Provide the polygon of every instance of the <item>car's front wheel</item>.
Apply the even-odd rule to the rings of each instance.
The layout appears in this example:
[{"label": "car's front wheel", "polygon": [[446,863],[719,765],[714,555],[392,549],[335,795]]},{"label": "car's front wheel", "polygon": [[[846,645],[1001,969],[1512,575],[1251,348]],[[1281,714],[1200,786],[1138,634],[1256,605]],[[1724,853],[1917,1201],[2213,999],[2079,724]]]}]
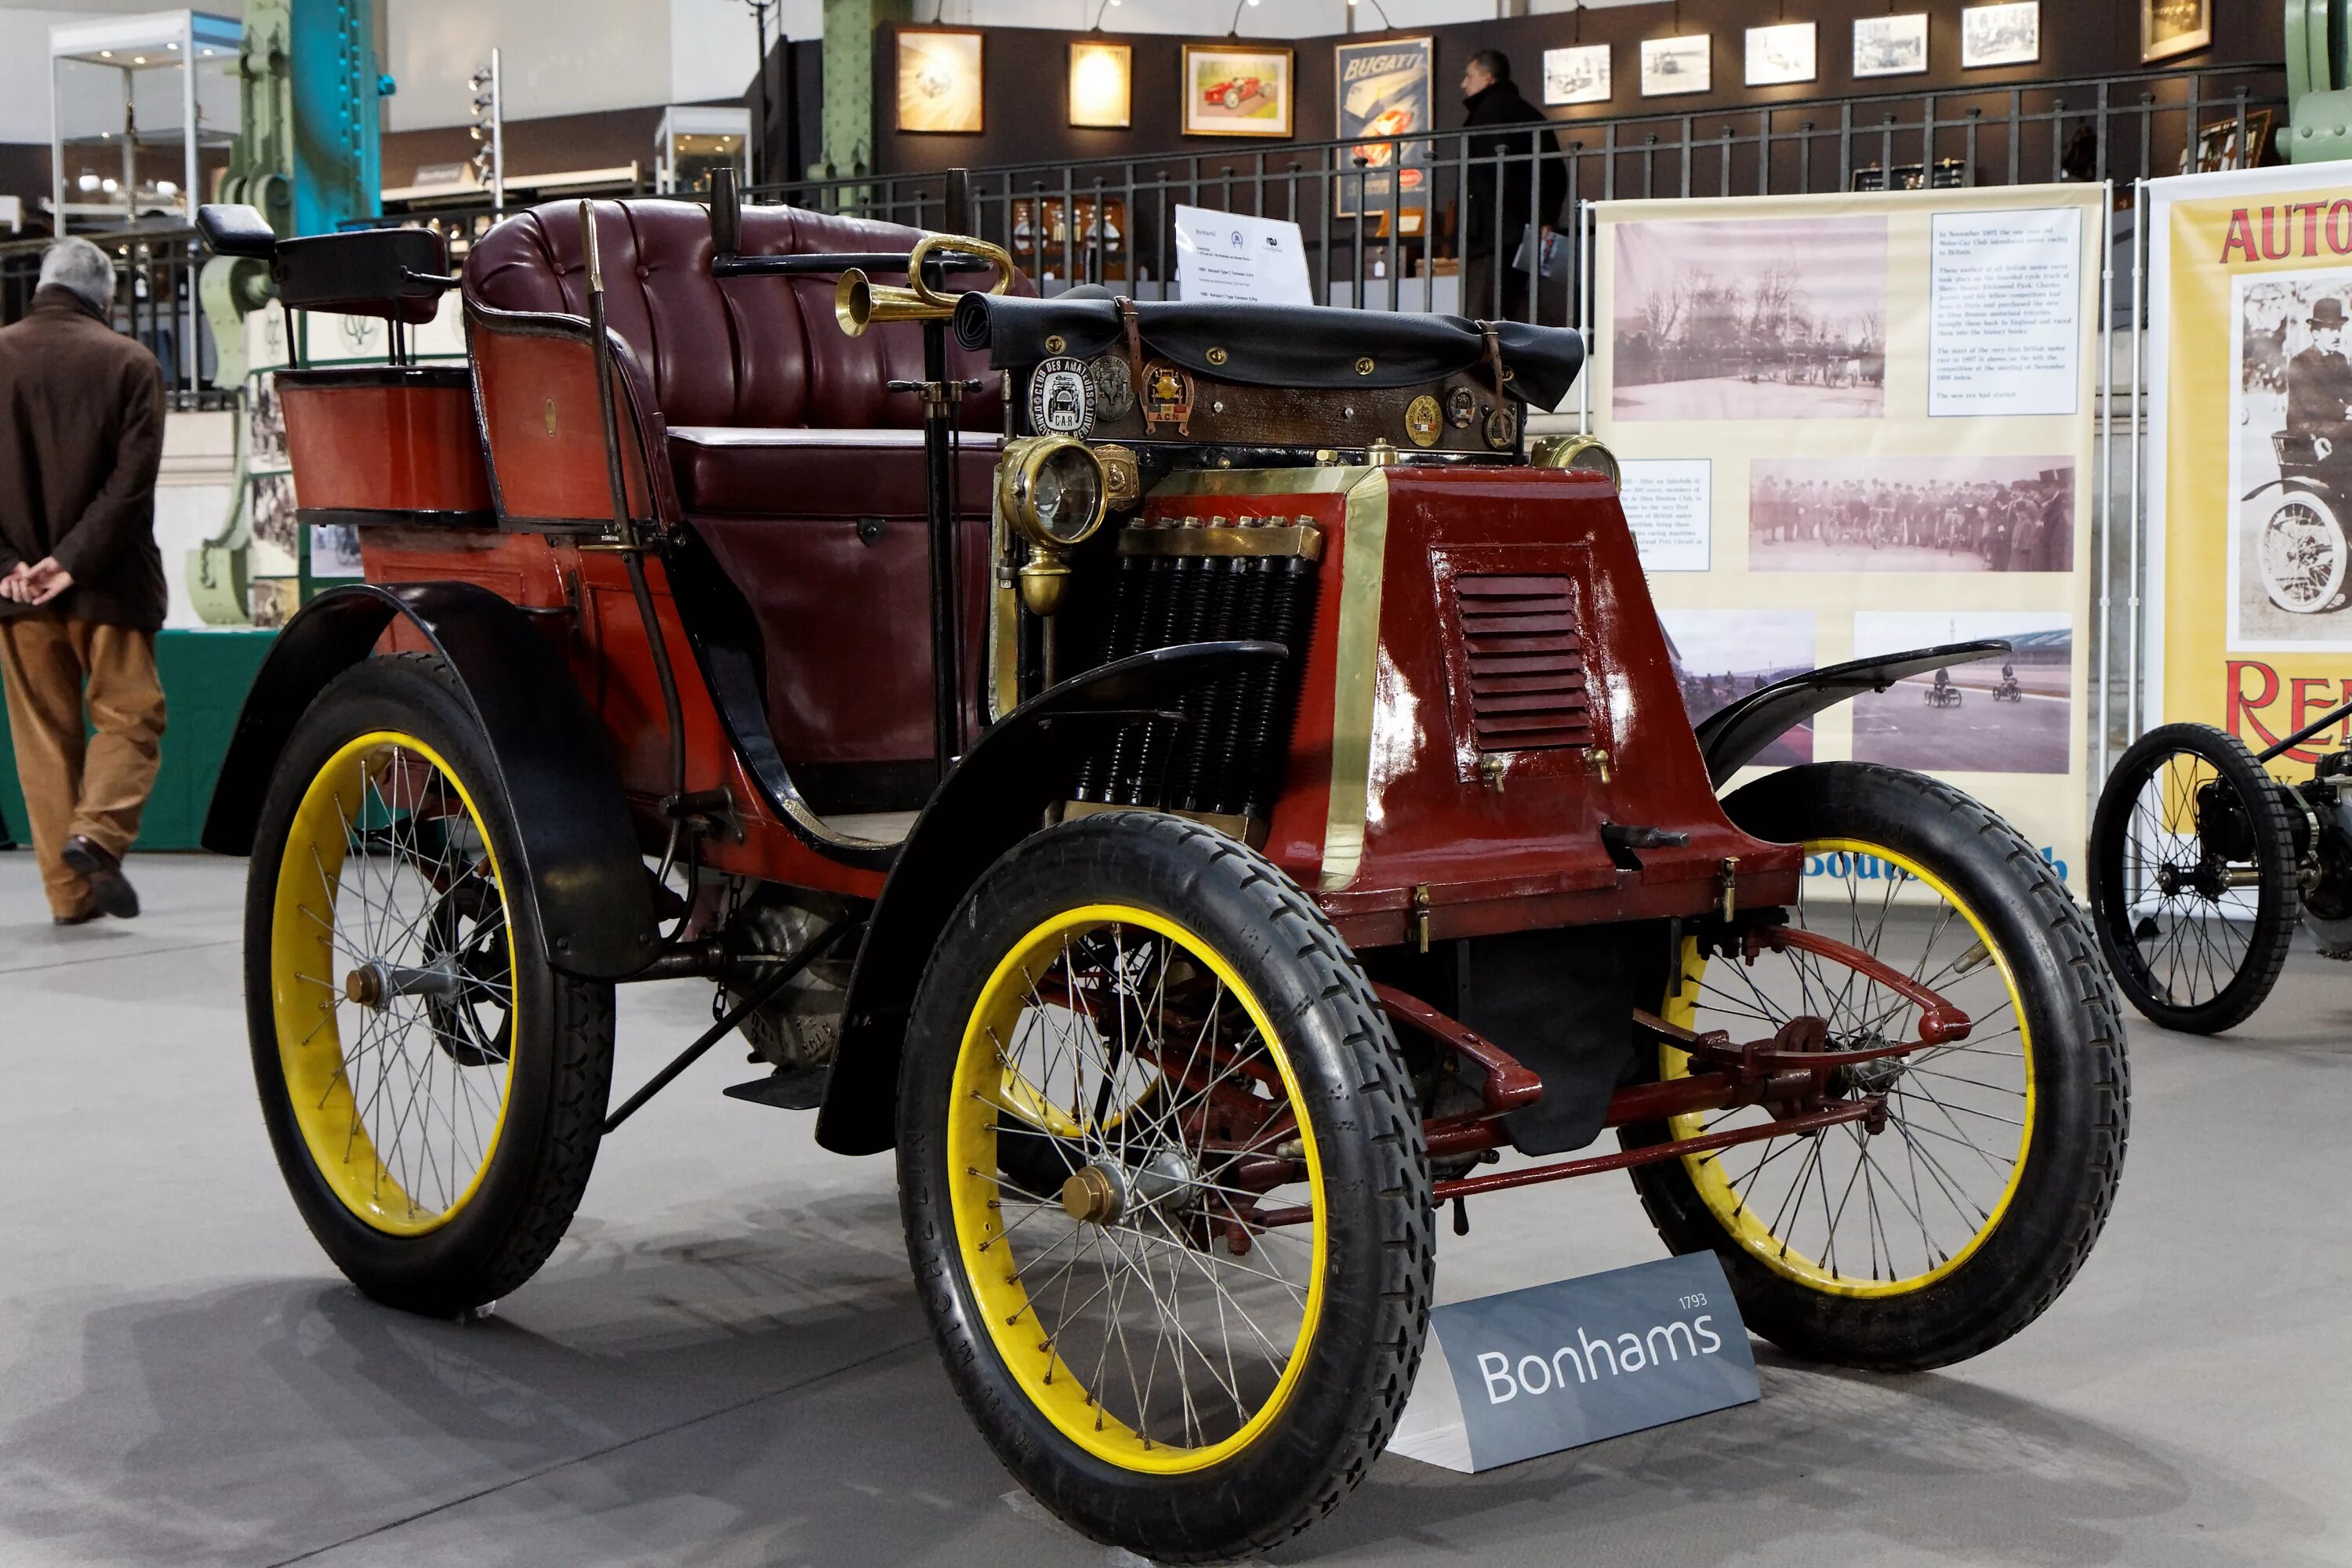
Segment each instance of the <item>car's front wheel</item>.
[{"label": "car's front wheel", "polygon": [[1003,1461],[1045,1506],[1087,1534],[1161,1561],[1217,1561],[1271,1547],[1322,1516],[1362,1477],[1393,1429],[1420,1360],[1434,1265],[1429,1173],[1414,1100],[1385,1019],[1349,952],[1310,901],[1268,861],[1223,835],[1158,813],[1090,816],[1037,835],[1002,858],[966,899],[929,965],[910,1020],[900,1087],[899,1170],[910,1259],[949,1372],[965,1405]]}]

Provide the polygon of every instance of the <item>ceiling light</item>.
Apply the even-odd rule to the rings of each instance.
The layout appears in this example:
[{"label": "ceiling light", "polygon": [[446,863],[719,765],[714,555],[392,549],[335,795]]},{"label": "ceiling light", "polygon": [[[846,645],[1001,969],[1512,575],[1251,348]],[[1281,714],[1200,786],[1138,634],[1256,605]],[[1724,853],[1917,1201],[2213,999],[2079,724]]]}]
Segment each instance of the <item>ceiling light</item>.
[{"label": "ceiling light", "polygon": [[100,56],[102,58],[113,58],[112,50],[101,50]]}]

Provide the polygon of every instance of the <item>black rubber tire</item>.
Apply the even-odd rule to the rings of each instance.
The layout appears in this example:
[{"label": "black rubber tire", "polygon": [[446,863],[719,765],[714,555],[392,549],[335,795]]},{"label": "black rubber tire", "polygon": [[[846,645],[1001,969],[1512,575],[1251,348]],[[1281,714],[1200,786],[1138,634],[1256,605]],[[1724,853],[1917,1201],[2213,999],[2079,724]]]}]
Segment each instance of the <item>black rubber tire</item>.
[{"label": "black rubber tire", "polygon": [[[1832,1295],[1764,1267],[1728,1236],[1677,1159],[1633,1170],[1634,1184],[1659,1233],[1675,1252],[1716,1251],[1750,1328],[1790,1353],[1817,1361],[1884,1371],[1924,1370],[1969,1358],[2008,1340],[2047,1309],[2080,1269],[2112,1208],[2128,1131],[2128,1069],[2116,992],[2083,916],[2050,867],[2007,823],[1970,797],[1925,775],[1867,763],[1827,763],[1789,768],[1736,791],[1723,804],[1733,822],[1752,835],[1787,844],[1842,837],[1895,849],[1936,874],[1977,912],[2012,966],[2033,1042],[2038,1106],[2021,1182],[1999,1226],[1953,1273],[1906,1295],[1866,1299]],[[1629,1128],[1622,1140],[1630,1147],[1664,1140],[1664,1123]]]},{"label": "black rubber tire", "polygon": [[441,753],[475,801],[501,866],[520,867],[524,860],[487,744],[446,663],[427,655],[402,655],[366,659],[331,680],[296,726],[278,763],[260,811],[248,875],[245,926],[245,976],[249,1039],[262,1112],[279,1166],[302,1219],[338,1268],[366,1295],[391,1307],[435,1316],[455,1316],[509,1294],[532,1277],[559,1244],[584,1193],[598,1149],[610,1086],[614,1025],[613,987],[561,976],[543,963],[536,907],[527,886],[506,889],[516,935],[514,992],[520,1018],[505,1122],[480,1185],[460,1212],[437,1229],[415,1237],[396,1237],[364,1224],[340,1200],[316,1167],[289,1102],[271,1003],[271,925],[277,884],[292,816],[317,772],[346,742],[375,730],[408,732]]},{"label": "black rubber tire", "polygon": [[[2301,912],[2292,811],[2297,809],[2240,739],[2214,726],[2186,722],[2165,725],[2144,735],[2123,753],[2100,794],[2090,837],[2090,903],[2100,945],[2123,995],[2149,1020],[2167,1029],[2202,1035],[2217,1034],[2241,1024],[2266,1000],[2285,961]],[[2183,1006],[2167,999],[2165,990],[2133,936],[2125,862],[2135,805],[2147,780],[2173,756],[2190,754],[2210,765],[2230,789],[2251,830],[2258,876],[2255,918],[2232,977],[2206,1001]]]},{"label": "black rubber tire", "polygon": [[[1431,1182],[1415,1100],[1387,1021],[1349,951],[1313,903],[1267,859],[1221,833],[1161,813],[1094,814],[1037,834],[1000,858],[962,902],[929,965],[915,999],[899,1082],[898,1163],[910,1264],[952,1384],[986,1441],[1024,1486],[1068,1524],[1096,1539],[1168,1563],[1222,1561],[1278,1545],[1321,1519],[1361,1480],[1394,1430],[1420,1363],[1433,1284],[1434,1246]],[[1024,1394],[982,1324],[961,1260],[947,1187],[944,1129],[950,1087],[966,1021],[1007,947],[1058,910],[1108,899],[1175,919],[1232,963],[1263,1005],[1297,1075],[1325,1166],[1328,1260],[1324,1311],[1302,1380],[1273,1423],[1249,1447],[1219,1464],[1187,1475],[1148,1476],[1112,1465],[1073,1445]]]}]

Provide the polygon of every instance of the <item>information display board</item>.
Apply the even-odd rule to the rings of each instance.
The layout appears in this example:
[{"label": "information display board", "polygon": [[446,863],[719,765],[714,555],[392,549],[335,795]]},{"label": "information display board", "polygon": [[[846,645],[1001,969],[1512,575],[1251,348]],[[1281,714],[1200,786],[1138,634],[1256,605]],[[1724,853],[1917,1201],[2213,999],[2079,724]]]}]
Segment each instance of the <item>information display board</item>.
[{"label": "information display board", "polygon": [[1935,644],[1996,637],[2013,643],[2011,681],[1999,661],[1956,666],[1833,708],[1774,744],[1759,765],[1855,758],[1944,777],[2003,813],[2080,893],[2086,805],[2090,510],[2095,494],[2095,342],[2105,187],[2060,185],[1833,195],[1595,203],[1592,257],[1597,343],[1589,393],[1593,426],[1623,461],[1625,501],[1695,721],[1765,684],[1818,666]]},{"label": "information display board", "polygon": [[[2143,725],[2194,720],[2223,726],[2258,752],[2352,697],[2352,600],[2347,527],[2352,513],[2352,369],[2344,342],[2352,300],[2352,196],[2332,165],[2308,165],[2162,178],[2147,184],[2149,434],[2144,469],[2149,555]],[[2340,731],[2281,758],[2306,773],[2320,751],[2346,743]]]}]

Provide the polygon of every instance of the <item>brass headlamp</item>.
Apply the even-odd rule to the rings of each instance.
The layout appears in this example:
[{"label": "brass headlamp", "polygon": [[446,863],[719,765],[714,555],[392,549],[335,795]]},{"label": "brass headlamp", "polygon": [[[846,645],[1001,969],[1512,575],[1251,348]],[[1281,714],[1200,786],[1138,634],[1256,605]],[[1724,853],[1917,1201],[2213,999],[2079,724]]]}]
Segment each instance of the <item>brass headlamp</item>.
[{"label": "brass headlamp", "polygon": [[1617,458],[1600,437],[1590,433],[1540,437],[1530,447],[1530,461],[1533,466],[1599,473],[1607,479],[1612,487],[1622,488],[1622,474]]},{"label": "brass headlamp", "polygon": [[1050,616],[1058,610],[1071,574],[1065,558],[1067,552],[1090,537],[1103,522],[1111,500],[1112,480],[1102,458],[1084,442],[1064,435],[1020,438],[1005,444],[998,468],[997,501],[999,513],[1018,529],[1030,546],[1029,558],[1018,573],[1023,603],[1034,616]]},{"label": "brass headlamp", "polygon": [[951,315],[961,292],[945,292],[932,288],[924,277],[924,264],[931,252],[943,249],[973,256],[993,267],[995,277],[986,291],[1002,295],[1009,288],[1014,270],[1012,258],[1001,247],[972,237],[932,233],[916,243],[908,257],[908,287],[875,284],[862,268],[849,267],[841,273],[835,289],[835,319],[845,334],[857,337],[874,321],[944,319]]}]

